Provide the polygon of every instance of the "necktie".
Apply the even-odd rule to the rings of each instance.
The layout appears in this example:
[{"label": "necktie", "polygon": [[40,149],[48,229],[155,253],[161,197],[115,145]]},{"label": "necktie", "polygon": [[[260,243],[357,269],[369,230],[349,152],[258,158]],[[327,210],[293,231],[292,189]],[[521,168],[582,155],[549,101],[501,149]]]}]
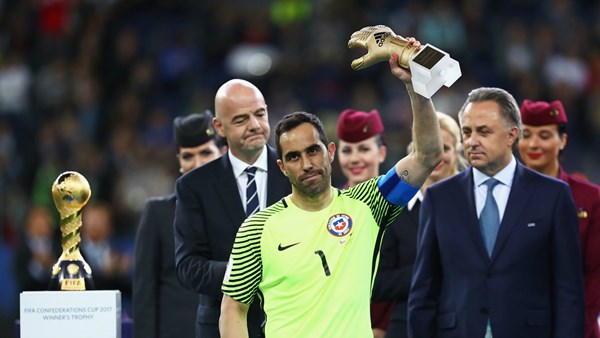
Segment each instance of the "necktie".
[{"label": "necktie", "polygon": [[488,255],[491,256],[498,232],[500,221],[498,207],[493,195],[493,189],[500,182],[493,178],[491,178],[483,183],[488,187],[487,195],[484,206],[480,215],[480,225]]},{"label": "necktie", "polygon": [[259,208],[259,202],[257,192],[257,188],[255,178],[257,167],[249,167],[245,169],[248,179],[246,187],[246,215],[247,217],[255,213]]}]

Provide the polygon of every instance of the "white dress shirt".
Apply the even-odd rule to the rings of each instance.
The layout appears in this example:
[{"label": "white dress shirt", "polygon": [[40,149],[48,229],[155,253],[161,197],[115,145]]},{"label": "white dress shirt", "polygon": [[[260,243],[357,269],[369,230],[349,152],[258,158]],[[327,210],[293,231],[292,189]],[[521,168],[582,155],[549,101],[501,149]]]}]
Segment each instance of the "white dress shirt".
[{"label": "white dress shirt", "polygon": [[[503,217],[512,185],[516,168],[516,160],[513,155],[512,158],[508,165],[505,167],[493,177],[500,182],[493,190],[493,194],[497,205],[500,218],[500,222],[502,222]],[[490,177],[473,167],[473,172],[476,208],[478,217],[479,217],[484,206],[487,195],[487,186],[483,183]]]},{"label": "white dress shirt", "polygon": [[417,202],[417,201],[421,203],[423,200],[424,196],[420,189],[419,189],[413,197],[407,204],[407,208],[409,211],[413,211],[412,210]]},{"label": "white dress shirt", "polygon": [[259,207],[261,211],[267,207],[267,185],[268,163],[268,149],[265,145],[258,159],[252,164],[248,164],[239,159],[232,154],[231,150],[228,150],[230,160],[238,188],[238,191],[245,210],[246,206],[246,187],[248,180],[248,174],[244,171],[247,167],[252,166],[257,168],[255,179],[257,188],[257,192],[259,200]]}]

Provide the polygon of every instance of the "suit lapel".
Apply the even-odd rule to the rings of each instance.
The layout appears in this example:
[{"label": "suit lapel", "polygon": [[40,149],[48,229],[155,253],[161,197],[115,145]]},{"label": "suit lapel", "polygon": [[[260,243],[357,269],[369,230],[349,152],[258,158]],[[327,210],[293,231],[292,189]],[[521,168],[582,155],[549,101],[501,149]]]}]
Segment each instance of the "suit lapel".
[{"label": "suit lapel", "polygon": [[463,195],[461,199],[459,196],[456,200],[463,200],[467,203],[458,203],[459,207],[462,209],[460,213],[464,218],[463,224],[465,224],[470,237],[481,257],[484,257],[485,261],[489,261],[489,259],[483,239],[477,215],[474,191],[474,182],[471,168],[470,168],[460,173],[462,176],[458,182],[461,188],[460,190]]},{"label": "suit lapel", "polygon": [[493,252],[491,257],[493,261],[505,244],[512,230],[517,223],[519,216],[523,210],[530,195],[528,183],[526,179],[526,171],[522,165],[517,162],[515,173],[506,208],[501,222]]},{"label": "suit lapel", "polygon": [[237,229],[245,218],[245,212],[243,208],[236,181],[230,161],[228,153],[225,153],[219,160],[221,163],[222,170],[219,170],[216,174],[216,179],[212,182],[215,191],[221,201],[221,204],[225,206],[226,214],[224,217],[229,217],[231,225]]},{"label": "suit lapel", "polygon": [[283,197],[289,193],[290,189],[290,184],[288,179],[281,173],[280,169],[276,163],[277,155],[270,147],[267,147],[268,155],[268,168],[267,191],[267,201],[266,205],[267,207],[279,201]]}]

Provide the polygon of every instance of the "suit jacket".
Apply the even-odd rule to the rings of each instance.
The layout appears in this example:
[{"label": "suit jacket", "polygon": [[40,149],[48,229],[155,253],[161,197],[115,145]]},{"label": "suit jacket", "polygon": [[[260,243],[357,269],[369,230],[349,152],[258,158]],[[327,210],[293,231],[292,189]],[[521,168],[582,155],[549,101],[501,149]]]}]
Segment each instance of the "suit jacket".
[{"label": "suit jacket", "polygon": [[514,179],[491,258],[487,254],[480,229],[475,203],[472,168],[428,188],[421,208],[416,260],[409,299],[409,337],[484,337],[486,325],[489,318],[494,338],[582,337],[584,317],[582,264],[579,246],[577,217],[569,187],[562,181],[544,176],[517,163]]},{"label": "suit jacket", "polygon": [[600,187],[589,182],[569,176],[562,168],[560,171],[560,179],[568,183],[571,189],[575,203],[579,221],[579,230],[584,273],[585,291],[585,338],[600,338],[600,329],[598,325],[598,316],[600,313],[600,208]]},{"label": "suit jacket", "polygon": [[176,199],[174,194],[167,196],[149,199],[144,207],[138,227],[135,242],[135,260],[133,300],[134,334],[135,338],[195,338],[195,324],[196,310],[198,306],[198,295],[182,286],[176,273],[175,264],[173,223],[175,212]]},{"label": "suit jacket", "polygon": [[405,209],[385,232],[381,249],[378,271],[374,285],[372,297],[374,301],[394,301],[393,308],[386,331],[386,337],[407,338],[407,304],[416,252],[417,233],[419,224],[419,218],[420,202],[417,202],[411,210]]},{"label": "suit jacket", "polygon": [[[191,171],[179,178],[176,185],[177,201],[175,223],[175,246],[177,271],[180,279],[187,288],[201,294],[197,317],[198,323],[196,337],[218,337],[218,324],[222,296],[221,287],[226,267],[238,228],[246,218],[228,153],[222,157]],[[268,146],[268,155],[267,205],[273,204],[291,192],[290,182],[281,172],[276,163],[277,154]],[[262,323],[261,312],[255,300],[248,313],[248,324],[251,338],[256,336]]]}]

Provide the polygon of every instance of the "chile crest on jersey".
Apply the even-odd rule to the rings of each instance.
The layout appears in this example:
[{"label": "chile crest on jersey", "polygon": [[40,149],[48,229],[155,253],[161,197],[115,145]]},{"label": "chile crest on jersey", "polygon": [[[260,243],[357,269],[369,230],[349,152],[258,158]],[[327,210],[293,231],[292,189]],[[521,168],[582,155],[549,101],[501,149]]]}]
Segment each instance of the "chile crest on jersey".
[{"label": "chile crest on jersey", "polygon": [[352,227],[352,219],[348,214],[339,213],[341,214],[336,214],[330,217],[327,223],[327,228],[329,233],[337,237],[342,237],[346,235],[351,231]]}]

